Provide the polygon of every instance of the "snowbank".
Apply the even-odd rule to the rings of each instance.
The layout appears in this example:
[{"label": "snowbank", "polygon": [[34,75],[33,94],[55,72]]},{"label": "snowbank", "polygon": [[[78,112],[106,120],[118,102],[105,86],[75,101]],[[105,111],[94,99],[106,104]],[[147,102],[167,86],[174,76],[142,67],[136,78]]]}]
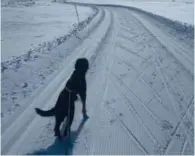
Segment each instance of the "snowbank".
[{"label": "snowbank", "polygon": [[[9,59],[13,56],[19,56],[28,52],[28,51],[44,45],[60,37],[68,33],[74,26],[78,22],[74,6],[66,4],[52,3],[49,1],[34,1],[34,4],[30,6],[20,5],[17,2],[13,7],[13,5],[6,7],[2,7],[2,29],[1,27],[2,34],[2,38],[1,42],[2,46],[2,61],[5,61]],[[84,21],[94,12],[91,8],[87,7],[82,7],[78,7],[79,17],[80,21]],[[29,3],[24,3],[27,4]]]}]

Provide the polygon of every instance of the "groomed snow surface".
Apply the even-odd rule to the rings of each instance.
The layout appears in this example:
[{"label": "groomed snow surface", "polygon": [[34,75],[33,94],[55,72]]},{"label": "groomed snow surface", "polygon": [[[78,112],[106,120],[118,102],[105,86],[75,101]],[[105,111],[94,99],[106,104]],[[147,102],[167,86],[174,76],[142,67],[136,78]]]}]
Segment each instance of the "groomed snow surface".
[{"label": "groomed snow surface", "polygon": [[[2,34],[10,30],[16,38],[28,32],[26,42],[22,38],[18,40],[18,45],[7,42],[8,46],[13,44],[18,52],[11,52],[6,55],[6,50],[1,49],[5,59],[2,63],[1,76],[2,80],[1,89],[2,93],[1,126],[1,154],[33,154],[37,155],[88,154],[129,154],[177,154],[194,154],[194,93],[193,89],[194,83],[194,51],[194,32],[193,27],[165,20],[159,20],[159,17],[137,10],[111,6],[77,6],[81,23],[73,26],[76,22],[74,5],[61,3],[53,3],[40,0],[27,3],[10,3],[11,5],[2,7],[2,28]],[[81,106],[80,100],[76,104],[76,110],[70,139],[66,141],[60,141],[55,139],[53,131],[54,123],[54,118],[42,118],[35,113],[34,108],[39,107],[43,109],[50,109],[55,103],[59,94],[73,70],[76,59],[84,56],[89,60],[90,66],[87,76],[87,112],[90,118],[86,121],[82,121]],[[30,33],[31,25],[37,36],[43,33],[52,35],[48,37],[40,36],[40,40]],[[30,44],[23,51],[18,49],[17,46],[23,48],[23,42]],[[13,16],[19,15],[25,19],[14,18]],[[21,10],[26,10],[26,15],[20,14]],[[4,11],[11,19],[3,17]],[[6,59],[12,54],[17,57]],[[29,50],[31,42],[35,47]],[[46,42],[37,47],[40,41]],[[44,26],[45,30],[40,25],[40,21]],[[9,23],[13,23],[9,26],[3,27]]]}]

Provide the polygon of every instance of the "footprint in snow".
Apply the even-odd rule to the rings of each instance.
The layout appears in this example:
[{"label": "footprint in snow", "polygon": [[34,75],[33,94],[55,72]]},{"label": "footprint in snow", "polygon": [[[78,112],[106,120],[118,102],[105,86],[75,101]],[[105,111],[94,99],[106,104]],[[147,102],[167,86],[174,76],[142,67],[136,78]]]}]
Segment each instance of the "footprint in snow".
[{"label": "footprint in snow", "polygon": [[164,130],[168,130],[173,128],[172,124],[168,121],[164,120],[162,122],[162,129]]},{"label": "footprint in snow", "polygon": [[189,129],[192,127],[193,127],[193,126],[192,122],[188,121],[189,122],[184,122],[184,124],[188,130]]},{"label": "footprint in snow", "polygon": [[16,95],[16,92],[12,92],[11,95]]},{"label": "footprint in snow", "polygon": [[17,99],[17,97],[12,97],[12,99],[13,101]]},{"label": "footprint in snow", "polygon": [[112,119],[110,120],[110,124],[112,124],[116,121],[113,119]]},{"label": "footprint in snow", "polygon": [[180,134],[176,134],[177,139],[179,139],[181,135]]},{"label": "footprint in snow", "polygon": [[111,99],[111,100],[105,102],[105,105],[107,105],[115,103],[117,101],[115,99]]},{"label": "footprint in snow", "polygon": [[26,81],[22,86],[22,88],[27,88],[28,87],[28,83]]},{"label": "footprint in snow", "polygon": [[18,104],[13,105],[16,107],[20,107],[20,105]]},{"label": "footprint in snow", "polygon": [[123,117],[123,113],[119,113],[120,118],[122,115]]}]

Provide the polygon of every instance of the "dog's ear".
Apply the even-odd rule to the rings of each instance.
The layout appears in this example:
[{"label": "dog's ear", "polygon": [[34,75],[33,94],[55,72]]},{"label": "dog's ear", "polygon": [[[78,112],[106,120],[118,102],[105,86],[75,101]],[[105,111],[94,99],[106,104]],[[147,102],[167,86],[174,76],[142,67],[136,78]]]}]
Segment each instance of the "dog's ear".
[{"label": "dog's ear", "polygon": [[80,58],[79,60],[78,58],[75,64],[75,70],[82,71],[87,71],[89,67],[89,63],[87,59],[85,58]]}]

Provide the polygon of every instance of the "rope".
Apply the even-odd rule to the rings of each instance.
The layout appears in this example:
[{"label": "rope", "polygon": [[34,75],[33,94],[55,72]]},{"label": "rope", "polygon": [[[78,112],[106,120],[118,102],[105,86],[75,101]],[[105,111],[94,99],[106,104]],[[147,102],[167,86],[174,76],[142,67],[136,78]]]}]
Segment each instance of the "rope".
[{"label": "rope", "polygon": [[[75,92],[76,91],[72,91],[67,87],[64,88],[68,91],[69,95],[69,103],[68,107],[69,105],[68,111],[68,115],[67,120],[68,127],[69,129],[70,127],[69,128],[70,124],[69,126],[70,118],[70,113],[71,99],[71,92]],[[69,131],[70,132],[68,128],[68,133],[67,138],[68,139],[67,142],[69,144],[70,135]],[[67,148],[65,152],[66,155],[70,154],[69,153],[69,148]],[[67,126],[67,125],[66,124],[66,126]],[[66,129],[65,128],[65,130],[66,130]]]},{"label": "rope", "polygon": [[[68,88],[67,87],[65,88],[68,92],[69,93],[69,108],[68,108],[68,117],[67,118],[66,128],[67,128],[67,126],[69,127],[69,121],[71,120],[69,118],[70,118],[70,102],[71,102],[70,99],[71,98],[71,93],[72,91]],[[70,134],[68,129],[68,135],[67,135],[67,138],[68,139],[67,142],[69,144],[69,138],[70,138]],[[65,155],[68,155],[69,154],[69,148],[66,148]],[[67,130],[65,129],[65,130]],[[68,125],[67,124],[68,124]]]},{"label": "rope", "polygon": [[[70,105],[71,101],[71,93],[72,91],[68,88],[66,87],[65,89],[68,91],[69,95],[69,102],[68,115],[67,122],[68,126],[71,126],[69,125],[70,117],[70,107],[71,103]],[[69,138],[70,136],[69,132],[67,137]],[[67,126],[67,125],[66,124],[66,126]],[[68,128],[69,128],[69,127],[68,127]]]},{"label": "rope", "polygon": [[[78,92],[74,91],[71,90],[67,87],[64,88],[68,91],[69,95],[69,102],[68,115],[68,119],[70,118],[70,114],[71,100],[71,93],[74,92],[72,93],[76,93]],[[69,125],[69,121],[67,121],[68,123]],[[68,136],[69,138],[69,133]]]}]

